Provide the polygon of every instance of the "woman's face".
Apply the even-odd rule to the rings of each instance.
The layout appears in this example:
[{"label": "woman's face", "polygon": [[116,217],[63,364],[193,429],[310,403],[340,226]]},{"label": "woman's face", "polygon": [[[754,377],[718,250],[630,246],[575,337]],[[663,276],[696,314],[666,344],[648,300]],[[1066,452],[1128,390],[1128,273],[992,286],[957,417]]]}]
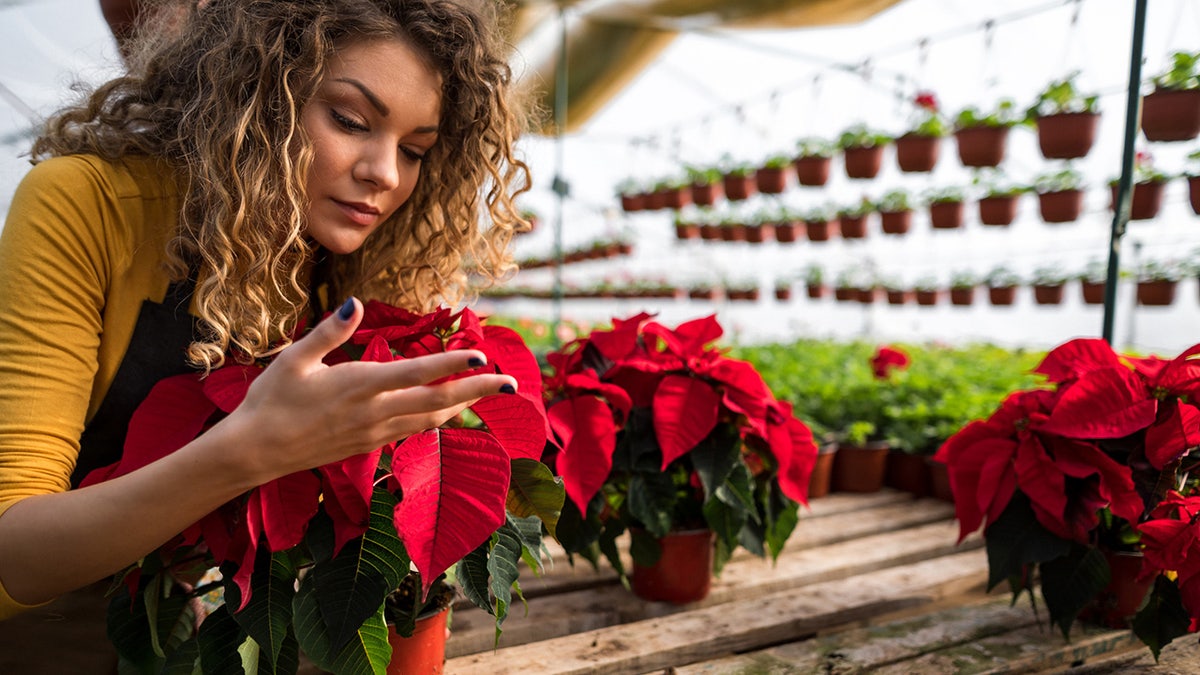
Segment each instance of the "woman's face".
[{"label": "woman's face", "polygon": [[333,253],[346,254],[359,249],[367,238],[409,198],[417,181],[423,158],[436,141],[441,101],[441,79],[411,47],[396,39],[352,43],[341,50],[332,60],[316,95],[301,111],[301,125],[312,142],[314,154],[305,184],[310,202],[306,217],[306,235]]}]

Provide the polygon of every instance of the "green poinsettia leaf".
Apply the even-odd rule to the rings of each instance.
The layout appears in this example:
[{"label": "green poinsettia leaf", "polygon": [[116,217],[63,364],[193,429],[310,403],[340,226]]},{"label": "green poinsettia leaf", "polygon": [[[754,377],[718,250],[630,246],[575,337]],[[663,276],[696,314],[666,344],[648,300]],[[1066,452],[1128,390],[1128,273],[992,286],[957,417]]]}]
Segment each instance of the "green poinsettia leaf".
[{"label": "green poinsettia leaf", "polygon": [[613,454],[613,471],[628,473],[657,473],[661,471],[662,463],[662,452],[656,441],[652,414],[650,408],[632,408]]},{"label": "green poinsettia leaf", "polygon": [[753,486],[753,478],[745,464],[738,463],[734,468],[725,482],[717,488],[714,495],[717,499],[731,507],[742,509],[747,517],[757,522],[761,522],[757,510]]},{"label": "green poinsettia leaf", "polygon": [[535,516],[546,526],[548,532],[554,536],[563,509],[566,495],[562,479],[555,476],[546,465],[535,460],[524,458],[512,459],[512,470],[506,506],[508,513],[519,518]]},{"label": "green poinsettia leaf", "polygon": [[[992,589],[1002,581],[1011,577],[1025,578],[1025,566],[1049,561],[1068,554],[1070,550],[1070,542],[1059,538],[1038,523],[1028,499],[1023,493],[1017,490],[1001,515],[986,528],[985,537],[989,569],[988,590]],[[1020,590],[1014,588],[1014,596]]]},{"label": "green poinsettia leaf", "polygon": [[175,592],[167,597],[163,597],[165,588],[172,583],[165,575],[156,575],[143,591],[149,622],[151,646],[157,656],[170,660],[176,650],[193,639],[195,613],[185,593],[177,587],[173,588]]},{"label": "green poinsettia leaf", "polygon": [[767,503],[766,514],[767,525],[765,535],[765,541],[767,549],[773,561],[777,560],[783,549],[798,523],[798,516],[799,504],[794,501],[783,496],[779,490],[773,490],[768,486],[765,502]]},{"label": "green poinsettia leaf", "polygon": [[617,544],[617,539],[625,530],[624,526],[614,521],[609,521],[609,525],[604,528],[595,545],[601,554],[605,557],[616,572],[624,585],[628,583],[626,571]]},{"label": "green poinsettia leaf", "polygon": [[739,532],[737,540],[739,545],[754,555],[761,557],[766,557],[765,539],[766,535],[764,524],[761,521],[757,522],[753,520],[748,519]]},{"label": "green poinsettia leaf", "polygon": [[554,534],[555,538],[569,554],[578,553],[582,554],[598,540],[603,529],[599,516],[604,507],[604,495],[598,492],[588,504],[588,513],[584,516],[572,500],[565,500]]},{"label": "green poinsettia leaf", "polygon": [[[730,553],[738,546],[739,534],[750,518],[744,505],[735,499],[730,503],[721,499],[711,499],[704,505],[703,510],[705,520],[709,528],[717,534],[716,538],[720,545],[718,551],[722,549]],[[723,567],[723,564],[716,567]]]},{"label": "green poinsettia leaf", "polygon": [[1052,623],[1058,625],[1065,639],[1069,638],[1070,628],[1081,610],[1094,600],[1110,581],[1111,572],[1104,556],[1097,548],[1073,545],[1068,554],[1040,564],[1041,591]]},{"label": "green poinsettia leaf", "polygon": [[289,630],[285,636],[279,652],[274,662],[270,662],[266,659],[259,659],[257,671],[258,675],[295,675],[299,668],[299,645],[293,631]]},{"label": "green poinsettia leaf", "polygon": [[313,566],[301,585],[308,584],[317,589],[316,595],[331,645],[336,649],[355,636],[360,625],[377,611],[389,593],[400,585],[401,581],[409,572],[409,560],[404,547],[394,531],[393,514],[397,498],[381,487],[373,492],[368,529],[362,536],[347,543],[334,558]]},{"label": "green poinsettia leaf", "polygon": [[[223,605],[210,612],[201,625],[197,638],[201,669],[206,675],[244,675],[248,672],[256,672],[257,659],[248,665],[239,651],[230,650],[228,646],[241,644],[247,640],[248,636],[231,614],[227,605]],[[254,667],[253,671],[248,667]]]},{"label": "green poinsettia leaf", "polygon": [[166,598],[159,598],[160,590],[148,593],[153,599],[154,611],[152,616],[146,604],[148,590],[161,588],[162,577],[157,576],[148,581],[131,599],[127,589],[122,589],[115,594],[109,604],[107,612],[107,635],[125,668],[132,672],[143,673],[158,673],[166,663],[166,657],[179,643],[155,644],[156,636],[170,636],[180,623],[190,626],[195,616],[184,594],[176,594]]},{"label": "green poinsettia leaf", "polygon": [[671,517],[676,499],[676,491],[670,475],[662,473],[636,474],[629,481],[627,506],[630,515],[641,523],[653,535],[660,538],[665,536],[672,529],[673,523]]},{"label": "green poinsettia leaf", "polygon": [[333,647],[323,620],[320,605],[312,584],[302,584],[293,601],[295,634],[300,647],[317,668],[342,675],[384,675],[391,656],[391,648],[387,638],[387,630],[381,602],[375,613],[362,623],[351,638],[339,648]]},{"label": "green poinsettia leaf", "polygon": [[183,642],[175,649],[169,653],[158,675],[193,675],[196,671],[198,665],[199,653],[198,643],[194,640],[188,640]]},{"label": "green poinsettia leaf", "polygon": [[489,539],[461,559],[456,566],[456,577],[466,597],[471,603],[490,614],[494,612],[490,600],[488,587],[490,576],[488,569],[488,557],[493,542]]},{"label": "green poinsettia leaf", "polygon": [[630,531],[630,542],[629,551],[634,562],[643,567],[650,567],[656,564],[662,555],[662,549],[657,538],[643,529],[637,528]]},{"label": "green poinsettia leaf", "polygon": [[[233,614],[234,618],[263,651],[263,656],[268,663],[275,664],[292,620],[292,600],[295,593],[296,571],[287,552],[282,552],[266,555],[261,552],[255,558],[255,568],[250,581],[253,593],[243,609]],[[226,574],[225,595],[227,605],[231,607],[241,606],[240,591],[231,574]]]},{"label": "green poinsettia leaf", "polygon": [[735,442],[729,442],[727,425],[721,425],[693,449],[689,456],[702,484],[706,500],[712,497],[717,488],[726,482],[740,458],[740,446]]},{"label": "green poinsettia leaf", "polygon": [[514,589],[523,602],[518,582],[519,574],[518,563],[522,556],[523,545],[519,531],[509,520],[494,536],[495,543],[488,561],[488,568],[491,579],[490,588],[495,619],[495,641],[494,645],[498,645],[501,632],[501,625],[507,616]]},{"label": "green poinsettia leaf", "polygon": [[542,534],[542,520],[537,516],[518,517],[513,514],[508,514],[506,527],[511,527],[519,539],[521,546],[521,558],[536,574],[544,571],[542,563],[541,554],[544,549]]},{"label": "green poinsettia leaf", "polygon": [[1156,579],[1152,590],[1143,606],[1132,621],[1132,628],[1135,634],[1151,651],[1157,663],[1162,648],[1178,637],[1188,634],[1191,618],[1184,606],[1177,584],[1161,574]]}]

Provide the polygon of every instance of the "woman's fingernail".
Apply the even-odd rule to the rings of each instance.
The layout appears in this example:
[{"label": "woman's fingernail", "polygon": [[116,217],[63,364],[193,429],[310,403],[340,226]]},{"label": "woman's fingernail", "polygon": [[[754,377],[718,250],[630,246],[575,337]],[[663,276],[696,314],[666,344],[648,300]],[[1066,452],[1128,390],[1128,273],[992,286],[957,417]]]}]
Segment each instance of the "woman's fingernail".
[{"label": "woman's fingernail", "polygon": [[501,393],[508,394],[515,394],[517,389],[511,384],[506,383],[502,385],[499,389]]},{"label": "woman's fingernail", "polygon": [[337,313],[339,318],[343,321],[349,320],[353,315],[355,311],[355,304],[352,297],[347,299],[339,309]]},{"label": "woman's fingernail", "polygon": [[471,368],[478,368],[482,367],[486,365],[486,361],[481,358],[477,357],[472,357],[468,360],[467,365]]}]

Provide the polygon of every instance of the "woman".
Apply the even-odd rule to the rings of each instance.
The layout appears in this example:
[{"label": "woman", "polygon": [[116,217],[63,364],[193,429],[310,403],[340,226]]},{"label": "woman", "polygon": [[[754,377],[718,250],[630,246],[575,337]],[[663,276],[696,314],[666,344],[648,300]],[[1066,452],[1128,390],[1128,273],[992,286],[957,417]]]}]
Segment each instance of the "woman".
[{"label": "woman", "polygon": [[[0,242],[0,617],[9,616],[119,571],[226,501],[276,477],[332,462],[443,423],[482,396],[516,390],[513,377],[483,372],[433,386],[432,381],[484,365],[482,353],[467,350],[386,364],[354,362],[326,368],[320,359],[351,336],[361,315],[360,295],[423,311],[465,298],[465,266],[492,281],[513,268],[506,249],[519,220],[512,198],[528,186],[528,168],[512,155],[519,121],[508,101],[510,72],[486,9],[451,0],[209,0],[199,9],[144,14],[173,22],[169,30],[147,23],[146,39],[129,47],[130,74],[99,87],[86,101],[53,117],[32,150],[38,162],[17,190]],[[130,414],[156,380],[190,369],[211,370],[230,358],[246,361],[271,356],[274,360],[236,411],[172,455],[137,472],[85,488],[71,489],[91,470],[118,458]],[[303,321],[315,328],[292,345],[286,338]]]}]

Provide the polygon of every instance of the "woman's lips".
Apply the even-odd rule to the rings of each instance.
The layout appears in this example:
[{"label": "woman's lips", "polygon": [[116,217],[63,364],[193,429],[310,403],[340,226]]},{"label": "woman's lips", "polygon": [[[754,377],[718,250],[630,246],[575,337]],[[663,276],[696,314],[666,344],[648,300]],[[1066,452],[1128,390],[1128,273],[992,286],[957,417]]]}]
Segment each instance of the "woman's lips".
[{"label": "woman's lips", "polygon": [[378,218],[380,214],[379,210],[369,205],[359,203],[343,202],[335,199],[332,200],[351,222],[361,226],[368,226],[374,224]]}]

